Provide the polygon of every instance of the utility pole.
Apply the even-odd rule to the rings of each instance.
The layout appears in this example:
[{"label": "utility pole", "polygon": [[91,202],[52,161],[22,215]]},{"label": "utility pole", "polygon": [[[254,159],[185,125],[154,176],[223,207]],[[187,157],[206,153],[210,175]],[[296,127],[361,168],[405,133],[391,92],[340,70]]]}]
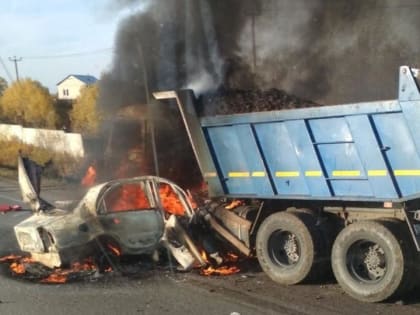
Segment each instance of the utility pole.
[{"label": "utility pole", "polygon": [[20,81],[19,80],[18,64],[17,63],[21,61],[22,61],[22,57],[17,58],[15,55],[12,59],[12,57],[9,57],[9,60],[12,62],[14,62],[16,75],[16,81]]},{"label": "utility pole", "polygon": [[[139,40],[137,47],[140,59],[142,70],[144,85],[146,100],[148,108],[150,113],[152,113],[152,105],[150,102],[150,94],[149,87],[148,76],[142,43]],[[157,155],[156,139],[155,126],[154,122],[155,118],[155,114],[149,116],[150,129],[151,133],[151,141],[154,166],[155,175],[159,177],[159,167]]]},{"label": "utility pole", "polygon": [[252,34],[251,32],[252,38],[252,47],[253,65],[253,70],[254,74],[256,73],[257,63],[257,55],[256,42],[255,23],[256,16],[255,12],[253,12],[251,18],[251,22]]},{"label": "utility pole", "polygon": [[247,7],[245,12],[247,16],[249,16],[251,20],[251,25],[252,57],[252,66],[254,75],[256,74],[257,70],[257,47],[256,40],[257,42],[256,35],[256,18],[260,15],[261,15],[262,10],[261,5],[253,1],[251,1]]}]

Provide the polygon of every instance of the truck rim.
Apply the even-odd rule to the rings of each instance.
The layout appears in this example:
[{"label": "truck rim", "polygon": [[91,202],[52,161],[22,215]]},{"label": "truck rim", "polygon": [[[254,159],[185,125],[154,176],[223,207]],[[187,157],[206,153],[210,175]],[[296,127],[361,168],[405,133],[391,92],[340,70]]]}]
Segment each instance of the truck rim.
[{"label": "truck rim", "polygon": [[387,268],[387,261],[384,249],[378,244],[368,240],[359,240],[351,245],[347,253],[347,268],[352,276],[362,282],[372,284],[380,282],[386,274]]},{"label": "truck rim", "polygon": [[276,264],[283,267],[291,267],[295,265],[299,262],[300,256],[300,249],[299,242],[296,235],[288,231],[282,230],[278,230],[273,232],[268,241],[269,253],[271,260]]}]

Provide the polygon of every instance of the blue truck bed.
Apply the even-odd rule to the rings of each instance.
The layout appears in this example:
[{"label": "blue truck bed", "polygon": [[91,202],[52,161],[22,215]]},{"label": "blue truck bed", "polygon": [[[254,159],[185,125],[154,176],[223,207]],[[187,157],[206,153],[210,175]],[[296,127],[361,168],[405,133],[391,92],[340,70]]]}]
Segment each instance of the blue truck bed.
[{"label": "blue truck bed", "polygon": [[222,196],[290,199],[389,200],[415,198],[420,195],[420,136],[420,96],[419,87],[416,77],[420,75],[418,70],[403,66],[400,70],[399,95],[397,100],[383,101],[319,107],[207,117],[198,119],[195,113],[192,97],[183,97],[180,108],[195,153],[204,177],[208,182],[213,196]]}]

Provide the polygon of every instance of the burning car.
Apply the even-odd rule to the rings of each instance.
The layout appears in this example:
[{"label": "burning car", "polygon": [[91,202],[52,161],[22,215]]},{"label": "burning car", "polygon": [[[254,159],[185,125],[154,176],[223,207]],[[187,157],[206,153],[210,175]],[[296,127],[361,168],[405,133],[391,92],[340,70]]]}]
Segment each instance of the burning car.
[{"label": "burning car", "polygon": [[165,246],[184,269],[189,269],[194,263],[205,264],[197,249],[183,227],[192,220],[194,213],[192,204],[184,190],[171,181],[156,176],[147,176],[113,180],[94,186],[88,190],[81,200],[54,205],[40,198],[40,167],[29,159],[19,156],[18,161],[19,184],[24,202],[29,204],[33,212],[31,216],[14,227],[17,240],[21,250],[30,253],[34,260],[51,268],[68,264],[73,260],[85,257],[95,251],[111,251],[119,255],[129,255],[152,254],[160,247]]}]

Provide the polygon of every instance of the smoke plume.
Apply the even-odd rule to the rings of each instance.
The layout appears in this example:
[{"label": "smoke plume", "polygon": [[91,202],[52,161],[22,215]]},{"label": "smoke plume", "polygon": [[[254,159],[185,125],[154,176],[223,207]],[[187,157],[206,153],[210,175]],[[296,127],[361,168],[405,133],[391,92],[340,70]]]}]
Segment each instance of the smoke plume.
[{"label": "smoke plume", "polygon": [[101,90],[102,100],[110,106],[132,103],[146,102],[147,91],[191,87],[199,94],[221,86],[228,88],[279,88],[307,99],[311,99],[319,103],[340,103],[374,99],[394,98],[396,94],[396,83],[398,66],[404,64],[415,65],[420,63],[420,44],[418,40],[420,25],[420,4],[415,0],[366,0],[362,1],[326,0],[309,1],[305,0],[288,1],[284,0],[170,0],[118,0],[113,3],[119,8],[130,8],[133,13],[121,22],[115,42],[115,53],[112,71],[104,76]]},{"label": "smoke plume", "polygon": [[[321,104],[334,104],[396,98],[397,92],[398,67],[403,64],[420,66],[420,3],[416,0],[219,0],[113,0],[112,10],[124,11],[127,15],[120,23],[115,40],[115,51],[112,69],[101,77],[99,103],[112,114],[124,105],[148,104],[152,91],[191,87],[198,94],[203,94],[201,100],[212,99],[212,90],[216,90],[216,103],[223,103],[225,98],[238,89],[247,91],[240,94],[238,105],[254,110],[262,107],[271,108],[274,94],[292,104],[301,104],[277,89],[284,90],[290,94]],[[159,157],[164,157],[163,168],[167,173],[162,175],[178,182],[191,178],[186,172],[194,173],[194,158],[182,125],[166,108],[159,116],[164,122],[158,124],[157,140],[164,148]],[[138,133],[122,131],[124,140],[138,140]],[[213,104],[208,103],[210,110],[202,112],[212,113]],[[253,106],[256,98],[260,106]]]}]

